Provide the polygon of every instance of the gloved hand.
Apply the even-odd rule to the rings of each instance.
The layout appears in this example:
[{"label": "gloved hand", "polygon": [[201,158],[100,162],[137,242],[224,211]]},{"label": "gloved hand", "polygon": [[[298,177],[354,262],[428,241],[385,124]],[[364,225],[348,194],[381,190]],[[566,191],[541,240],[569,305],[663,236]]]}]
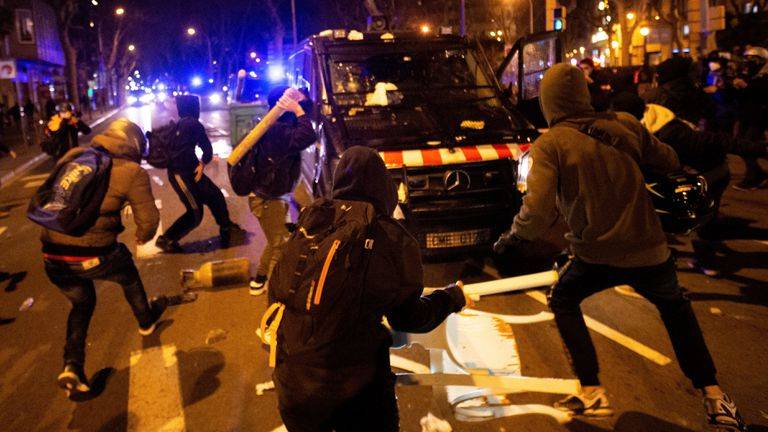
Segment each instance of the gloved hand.
[{"label": "gloved hand", "polygon": [[305,114],[304,110],[299,103],[305,98],[303,94],[297,90],[293,88],[289,88],[278,101],[277,106],[278,107],[286,111],[292,112],[299,117]]},{"label": "gloved hand", "polygon": [[514,248],[526,241],[515,235],[510,229],[501,234],[498,240],[494,243],[493,247],[493,251],[497,254],[502,254],[510,247]]}]

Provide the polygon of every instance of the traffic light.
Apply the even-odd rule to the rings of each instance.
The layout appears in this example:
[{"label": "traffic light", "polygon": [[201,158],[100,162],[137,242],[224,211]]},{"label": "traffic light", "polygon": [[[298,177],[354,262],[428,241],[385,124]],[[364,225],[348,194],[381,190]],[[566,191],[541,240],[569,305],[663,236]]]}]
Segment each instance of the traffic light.
[{"label": "traffic light", "polygon": [[563,31],[566,26],[566,8],[560,5],[563,3],[554,0],[546,0],[546,31]]}]

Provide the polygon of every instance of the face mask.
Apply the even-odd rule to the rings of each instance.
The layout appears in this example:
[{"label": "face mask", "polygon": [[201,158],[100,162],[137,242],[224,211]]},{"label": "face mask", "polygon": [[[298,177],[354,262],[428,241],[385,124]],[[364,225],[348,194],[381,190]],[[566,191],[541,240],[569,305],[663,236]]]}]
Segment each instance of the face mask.
[{"label": "face mask", "polygon": [[70,119],[72,117],[72,113],[70,112],[64,112],[60,113],[60,116],[65,119]]}]

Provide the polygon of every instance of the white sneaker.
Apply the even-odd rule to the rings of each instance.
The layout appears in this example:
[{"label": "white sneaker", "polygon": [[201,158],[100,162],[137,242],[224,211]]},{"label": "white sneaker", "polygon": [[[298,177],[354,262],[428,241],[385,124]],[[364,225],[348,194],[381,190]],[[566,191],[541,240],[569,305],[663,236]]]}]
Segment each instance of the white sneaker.
[{"label": "white sneaker", "polygon": [[722,431],[737,432],[742,432],[747,431],[747,427],[742,418],[735,404],[728,395],[724,394],[722,397],[716,398],[704,397],[704,403],[707,414],[707,420],[710,426]]}]

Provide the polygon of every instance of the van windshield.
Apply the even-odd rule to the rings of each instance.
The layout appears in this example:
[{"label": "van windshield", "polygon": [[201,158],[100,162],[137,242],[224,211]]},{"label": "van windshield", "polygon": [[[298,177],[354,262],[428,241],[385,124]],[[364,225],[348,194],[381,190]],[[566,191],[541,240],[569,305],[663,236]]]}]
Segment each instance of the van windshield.
[{"label": "van windshield", "polygon": [[475,52],[464,47],[448,48],[426,44],[422,45],[392,45],[351,52],[336,52],[327,57],[333,106],[343,110],[348,133],[354,138],[374,139],[388,136],[401,139],[416,135],[423,139],[436,139],[490,135],[505,135],[530,127],[522,117],[504,107],[494,84],[489,79]]}]

